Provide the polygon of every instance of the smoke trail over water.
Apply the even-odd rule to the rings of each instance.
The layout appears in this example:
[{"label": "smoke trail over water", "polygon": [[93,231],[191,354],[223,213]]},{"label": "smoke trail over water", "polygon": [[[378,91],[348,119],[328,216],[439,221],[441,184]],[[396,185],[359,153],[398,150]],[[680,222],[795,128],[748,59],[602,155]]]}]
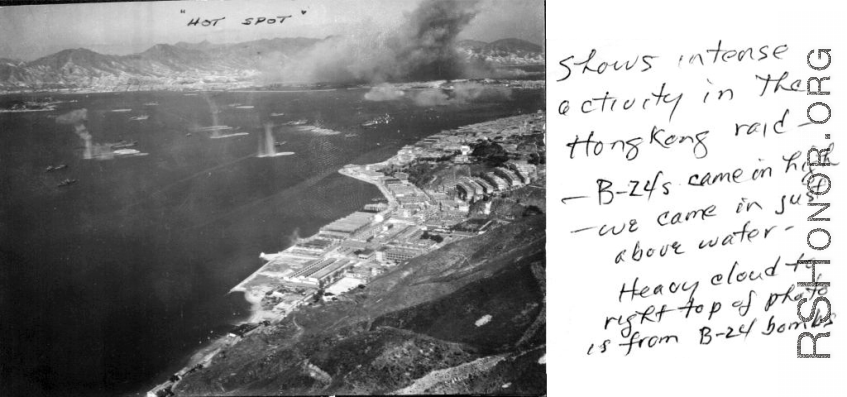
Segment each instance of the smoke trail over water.
[{"label": "smoke trail over water", "polygon": [[56,117],[56,123],[64,125],[73,125],[74,131],[83,142],[84,147],[83,156],[84,159],[108,160],[114,157],[111,146],[107,144],[97,144],[92,142],[92,135],[88,130],[85,124],[87,120],[87,109],[77,109]]},{"label": "smoke trail over water", "polygon": [[273,136],[272,131],[273,125],[270,123],[265,123],[264,128],[264,135],[259,137],[259,157],[271,157],[276,155]]}]

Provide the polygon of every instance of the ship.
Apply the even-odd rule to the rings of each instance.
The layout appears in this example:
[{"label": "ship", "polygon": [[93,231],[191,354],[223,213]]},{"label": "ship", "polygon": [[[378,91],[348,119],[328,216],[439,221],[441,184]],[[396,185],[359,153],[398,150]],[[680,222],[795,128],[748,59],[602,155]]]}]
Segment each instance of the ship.
[{"label": "ship", "polygon": [[139,142],[135,141],[130,142],[122,140],[122,141],[115,143],[112,144],[112,148],[115,149],[127,148],[135,146]]},{"label": "ship", "polygon": [[273,117],[278,117],[283,116],[286,114],[284,113],[271,113],[270,116]]},{"label": "ship", "polygon": [[67,168],[67,165],[65,164],[59,164],[61,165],[53,166],[48,166],[45,170],[45,172],[49,172],[61,170]]},{"label": "ship", "polygon": [[113,151],[113,155],[119,156],[130,157],[142,156],[146,156],[149,154],[147,153],[143,153],[137,150],[133,149],[118,149]]},{"label": "ship", "polygon": [[130,120],[136,121],[143,120],[147,120],[149,117],[149,115],[138,115],[140,116],[135,116],[130,118]]},{"label": "ship", "polygon": [[199,127],[191,128],[192,133],[193,132],[205,132],[227,130],[231,130],[234,128],[229,126],[223,125],[215,125],[213,126],[203,127]]},{"label": "ship", "polygon": [[79,180],[66,178],[66,179],[57,184],[57,187],[63,187],[71,185],[77,182]]},{"label": "ship", "polygon": [[275,142],[274,145],[276,147],[280,147],[284,145],[284,144],[288,142],[286,141],[282,141],[284,142]]},{"label": "ship", "polygon": [[156,106],[160,105],[156,102],[147,102],[149,103],[144,103],[144,106]]},{"label": "ship", "polygon": [[363,127],[371,127],[376,126],[382,124],[389,124],[393,119],[390,115],[386,113],[385,115],[377,117],[362,124],[360,125]]}]

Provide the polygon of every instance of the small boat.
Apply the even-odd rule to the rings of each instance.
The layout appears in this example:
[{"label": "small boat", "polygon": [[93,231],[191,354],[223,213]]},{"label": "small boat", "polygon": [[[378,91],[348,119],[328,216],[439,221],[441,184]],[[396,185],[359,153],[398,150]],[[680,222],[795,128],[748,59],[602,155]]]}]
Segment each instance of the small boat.
[{"label": "small boat", "polygon": [[284,113],[271,113],[270,116],[273,117],[278,117],[283,116],[286,114]]},{"label": "small boat", "polygon": [[73,179],[66,179],[57,184],[57,187],[63,187],[68,186],[77,182],[79,180]]},{"label": "small boat", "polygon": [[149,103],[144,103],[144,106],[156,106],[160,105],[156,102],[147,102]]},{"label": "small boat", "polygon": [[240,106],[236,106],[237,109],[253,109],[254,107],[255,106],[247,105],[242,105]]},{"label": "small boat", "polygon": [[193,135],[189,132],[190,133],[186,133],[186,136],[190,136],[189,137]]},{"label": "small boat", "polygon": [[111,112],[117,112],[119,113],[128,112],[132,111],[132,109],[112,109]]},{"label": "small boat", "polygon": [[67,165],[65,164],[59,164],[61,165],[53,166],[48,166],[45,170],[45,172],[51,172],[61,170],[67,168]]},{"label": "small boat", "polygon": [[137,121],[143,120],[147,120],[149,117],[149,115],[138,115],[140,116],[135,116],[130,118],[130,120]]},{"label": "small boat", "polygon": [[288,142],[286,141],[282,141],[284,142],[275,142],[274,145],[276,147],[280,147],[284,145],[284,144]]}]

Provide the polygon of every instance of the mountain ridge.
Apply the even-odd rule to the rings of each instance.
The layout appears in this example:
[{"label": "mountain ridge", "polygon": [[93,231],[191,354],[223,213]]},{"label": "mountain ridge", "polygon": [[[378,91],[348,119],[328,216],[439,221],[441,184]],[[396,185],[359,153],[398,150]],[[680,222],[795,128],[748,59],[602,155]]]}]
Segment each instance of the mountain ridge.
[{"label": "mountain ridge", "polygon": [[[121,55],[102,54],[86,48],[67,49],[29,61],[0,58],[0,91],[11,92],[17,91],[74,90],[109,91],[120,87],[143,86],[173,86],[216,83],[245,86],[261,81],[263,76],[289,62],[296,62],[297,56],[321,42],[332,38],[317,39],[297,37],[264,39],[237,43],[217,44],[206,40],[196,43],[157,44],[140,53]],[[511,38],[487,43],[479,41],[464,40],[454,43],[454,48],[465,62],[484,63],[491,67],[522,65],[544,65],[543,47],[523,40]]]}]

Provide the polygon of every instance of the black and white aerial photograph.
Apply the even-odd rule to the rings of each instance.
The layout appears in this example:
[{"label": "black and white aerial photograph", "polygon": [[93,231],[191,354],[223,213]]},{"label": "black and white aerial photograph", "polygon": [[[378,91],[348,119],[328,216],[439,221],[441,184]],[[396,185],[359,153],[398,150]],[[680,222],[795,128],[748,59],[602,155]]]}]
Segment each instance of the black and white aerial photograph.
[{"label": "black and white aerial photograph", "polygon": [[0,5],[0,396],[165,396],[458,394],[546,395],[546,225],[545,2],[539,0],[345,0],[234,1],[219,0]]}]

